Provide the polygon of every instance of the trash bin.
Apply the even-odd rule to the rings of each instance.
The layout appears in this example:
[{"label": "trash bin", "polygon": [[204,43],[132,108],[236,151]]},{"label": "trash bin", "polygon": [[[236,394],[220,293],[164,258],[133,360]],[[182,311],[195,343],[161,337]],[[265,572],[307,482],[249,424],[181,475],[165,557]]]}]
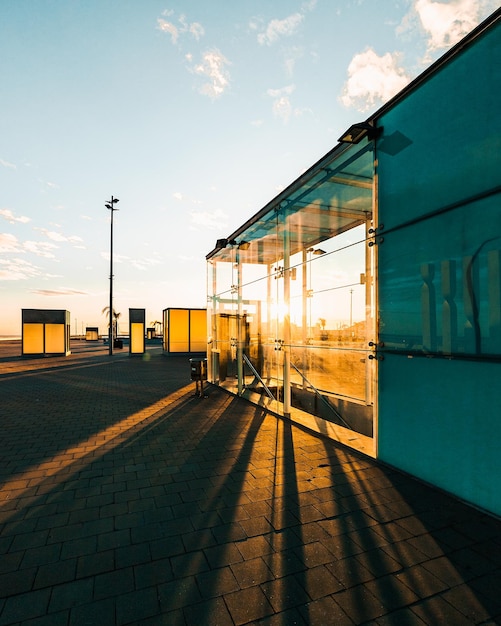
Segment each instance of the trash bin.
[{"label": "trash bin", "polygon": [[119,339],[115,339],[113,344],[114,348],[122,349],[123,347],[123,340]]},{"label": "trash bin", "polygon": [[[203,381],[207,379],[207,358],[189,358],[190,363],[191,373],[191,380],[195,381],[196,385],[195,396],[205,397],[203,389]],[[199,387],[199,382],[200,384],[200,390]]]}]

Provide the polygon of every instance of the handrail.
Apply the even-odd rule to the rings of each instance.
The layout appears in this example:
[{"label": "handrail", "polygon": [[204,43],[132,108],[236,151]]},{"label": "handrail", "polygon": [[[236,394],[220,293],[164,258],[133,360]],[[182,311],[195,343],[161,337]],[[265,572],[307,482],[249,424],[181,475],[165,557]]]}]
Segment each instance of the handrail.
[{"label": "handrail", "polygon": [[353,429],[348,423],[340,414],[324,397],[319,391],[291,361],[291,365],[298,374],[302,377],[315,393],[322,401],[336,416],[348,429],[353,430]]},{"label": "handrail", "polygon": [[276,401],[276,399],[271,392],[248,358],[244,352],[243,354],[243,358],[244,360],[250,368],[255,377],[260,381],[263,386],[264,389],[269,398]]}]

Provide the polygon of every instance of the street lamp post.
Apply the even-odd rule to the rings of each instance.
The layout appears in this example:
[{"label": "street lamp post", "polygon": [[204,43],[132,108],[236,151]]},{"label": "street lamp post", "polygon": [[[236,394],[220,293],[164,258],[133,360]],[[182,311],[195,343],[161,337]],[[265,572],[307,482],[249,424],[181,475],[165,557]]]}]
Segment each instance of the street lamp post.
[{"label": "street lamp post", "polygon": [[109,342],[109,355],[113,355],[113,343],[114,339],[113,334],[113,212],[119,209],[114,206],[120,200],[111,196],[111,200],[105,203],[105,207],[111,211],[110,247],[110,270],[109,309],[109,334],[108,338]]}]

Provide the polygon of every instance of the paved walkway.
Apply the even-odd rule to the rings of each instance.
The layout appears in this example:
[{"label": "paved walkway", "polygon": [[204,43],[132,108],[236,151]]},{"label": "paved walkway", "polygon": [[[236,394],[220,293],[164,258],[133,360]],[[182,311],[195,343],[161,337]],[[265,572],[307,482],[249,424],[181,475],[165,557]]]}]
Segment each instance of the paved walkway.
[{"label": "paved walkway", "polygon": [[260,624],[277,625],[449,625],[501,623],[501,522],[358,454],[266,414],[262,410],[211,386],[207,400],[194,397],[187,358],[163,356],[159,348],[148,349],[145,358],[129,356],[125,349],[109,357],[104,346],[76,342],[67,358],[21,359],[19,346],[0,346],[0,625],[186,625],[193,626]]}]

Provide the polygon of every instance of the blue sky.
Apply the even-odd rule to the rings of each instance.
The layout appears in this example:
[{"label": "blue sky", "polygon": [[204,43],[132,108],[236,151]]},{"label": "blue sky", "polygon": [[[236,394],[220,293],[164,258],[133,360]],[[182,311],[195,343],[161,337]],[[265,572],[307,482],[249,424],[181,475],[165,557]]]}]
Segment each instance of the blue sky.
[{"label": "blue sky", "polygon": [[123,331],[128,328],[128,308],[146,308],[147,323],[160,319],[164,307],[206,307],[205,256],[219,239],[231,233],[335,145],[343,130],[373,112],[499,6],[498,0],[305,0],[140,0],[1,0],[0,13],[0,334],[20,334],[22,308],[68,309],[71,313],[71,331],[80,333],[86,326],[98,326],[104,334],[107,323],[101,310],[109,304],[110,213],[103,205],[112,195],[120,199],[114,218],[114,303]]}]

